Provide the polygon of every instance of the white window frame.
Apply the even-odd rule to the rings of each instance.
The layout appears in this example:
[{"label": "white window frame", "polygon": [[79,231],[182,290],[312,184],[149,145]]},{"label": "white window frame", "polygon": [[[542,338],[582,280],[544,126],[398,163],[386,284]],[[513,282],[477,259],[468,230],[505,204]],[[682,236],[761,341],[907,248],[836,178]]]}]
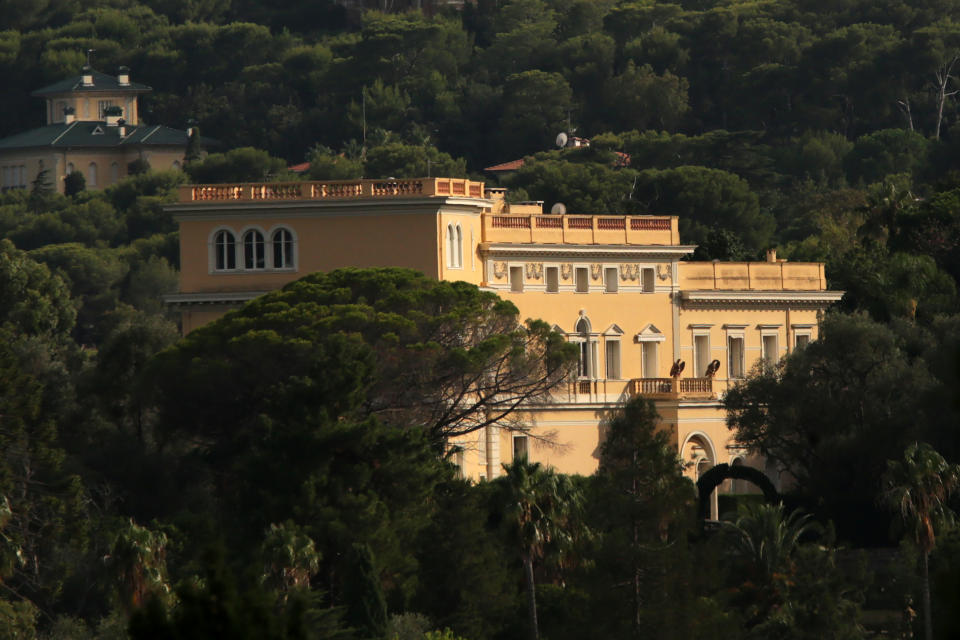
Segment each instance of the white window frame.
[{"label": "white window frame", "polygon": [[[622,339],[624,332],[618,325],[613,324],[603,333],[604,341],[604,369],[605,379],[610,380],[620,380],[624,379],[622,373],[623,352]],[[614,354],[614,358],[611,362],[611,348],[613,348]]]},{"label": "white window frame", "polygon": [[619,268],[615,266],[609,266],[605,265],[603,269],[604,279],[604,293],[617,293],[619,290]]},{"label": "white window frame", "polygon": [[[252,226],[243,229],[240,234],[240,240],[238,244],[238,265],[241,270],[261,272],[267,270],[267,236],[263,229],[257,226]],[[261,240],[260,246],[263,252],[262,266],[257,266],[256,243],[254,246],[253,266],[247,266],[247,261],[246,248],[248,235],[258,233]]]},{"label": "white window frame", "polygon": [[[228,273],[237,271],[237,235],[231,228],[221,226],[214,229],[208,240],[209,268],[210,273]],[[221,233],[228,234],[232,241],[232,247],[233,267],[230,267],[229,254],[225,251],[223,255],[224,261],[224,265],[221,269],[217,266],[220,255],[220,247],[218,243],[218,238]],[[224,241],[224,249],[228,243]]]},{"label": "white window frame", "polygon": [[644,267],[640,269],[640,280],[639,284],[642,293],[655,293],[656,287],[656,273],[654,267]]},{"label": "white window frame", "polygon": [[[812,333],[814,324],[793,324],[791,327],[793,333],[792,348],[793,351],[803,348],[813,341]],[[806,343],[802,348],[799,344],[799,338],[806,338]]]},{"label": "white window frame", "polygon": [[515,463],[520,458],[517,454],[518,443],[522,443],[523,454],[529,462],[530,460],[530,454],[529,439],[527,435],[512,435],[511,450],[512,459]]},{"label": "white window frame", "polygon": [[[691,325],[692,335],[692,339],[691,344],[693,352],[693,375],[690,377],[700,378],[705,377],[706,369],[713,359],[712,352],[712,342],[711,337],[712,329],[712,325],[708,324],[703,325]],[[705,338],[706,343],[704,361],[698,363],[698,351],[697,346],[698,338]]]},{"label": "white window frame", "polygon": [[[643,378],[656,378],[659,371],[659,361],[660,349],[659,344],[666,341],[666,337],[656,326],[651,323],[646,325],[635,337],[636,341],[641,344],[641,372]],[[654,360],[653,371],[648,371],[647,362],[645,355],[645,350],[653,348]]]},{"label": "white window frame", "polygon": [[[524,291],[525,285],[524,266],[521,265],[512,264],[508,266],[509,288],[511,292],[519,293]],[[519,278],[515,280],[514,275],[515,273],[519,273]]]},{"label": "white window frame", "polygon": [[[267,268],[272,270],[281,271],[296,271],[297,267],[298,253],[298,241],[297,236],[293,229],[285,225],[278,225],[271,228],[268,235],[266,236],[269,247],[267,251]],[[284,264],[281,266],[276,265],[276,244],[275,235],[282,231],[288,233],[290,237],[290,264]]]},{"label": "white window frame", "polygon": [[[544,270],[544,289],[546,293],[558,293],[560,289],[560,269],[559,265],[545,265]],[[555,277],[555,289],[550,289],[550,273],[553,273]]]},{"label": "white window frame", "polygon": [[[585,294],[590,292],[590,270],[589,266],[574,266],[573,274],[574,278],[574,289],[575,293],[580,293]],[[584,286],[581,290],[581,278],[580,274],[583,274],[582,281]]]},{"label": "white window frame", "polygon": [[[726,349],[727,353],[726,364],[727,369],[726,373],[723,377],[730,379],[743,379],[746,375],[747,369],[746,350],[746,330],[749,325],[743,324],[725,324],[723,327],[726,333]],[[733,358],[733,352],[731,348],[731,340],[739,339],[741,342],[741,350],[739,362],[739,366],[740,376],[734,376]]]},{"label": "white window frame", "polygon": [[[776,366],[780,359],[780,331],[781,325],[758,325],[761,337],[761,360],[765,366]],[[774,339],[775,351],[772,358],[768,355],[767,340],[770,338]]]},{"label": "white window frame", "polygon": [[[597,380],[598,348],[598,335],[592,331],[592,325],[587,315],[581,315],[577,320],[574,326],[574,333],[568,335],[568,340],[577,344],[579,349],[579,353],[577,373],[577,378],[581,380]],[[581,323],[585,323],[582,330]]]}]

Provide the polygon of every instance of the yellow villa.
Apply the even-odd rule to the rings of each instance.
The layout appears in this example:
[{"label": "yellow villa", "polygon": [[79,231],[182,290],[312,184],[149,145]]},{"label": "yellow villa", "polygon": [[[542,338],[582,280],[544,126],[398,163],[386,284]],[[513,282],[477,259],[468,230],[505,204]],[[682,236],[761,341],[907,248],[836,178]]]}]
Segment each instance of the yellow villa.
[{"label": "yellow villa", "polygon": [[66,176],[76,171],[84,175],[86,188],[93,190],[109,186],[128,176],[128,165],[137,160],[144,160],[154,169],[163,170],[181,167],[189,138],[187,131],[160,125],[149,125],[142,121],[138,105],[139,96],[152,90],[149,86],[132,81],[127,67],[120,67],[116,76],[101,73],[85,65],[80,74],[34,91],[31,95],[44,99],[45,126],[0,139],[0,189],[28,188],[44,170],[52,187],[63,194]]},{"label": "yellow villa", "polygon": [[695,247],[681,243],[676,216],[543,214],[542,203],[507,203],[504,189],[462,179],[427,178],[400,180],[200,185],[181,186],[179,202],[169,207],[180,224],[181,287],[169,300],[181,310],[184,333],[211,321],[232,308],[306,274],[346,266],[401,266],[417,269],[436,279],[468,281],[514,302],[523,317],[543,318],[581,347],[577,377],[548,402],[528,412],[531,435],[551,435],[547,440],[492,427],[459,442],[456,459],[467,478],[496,478],[503,464],[522,454],[568,473],[590,474],[597,468],[603,418],[610,410],[637,393],[652,398],[693,479],[717,463],[762,465],[732,442],[719,398],[759,360],[773,362],[817,337],[819,313],[842,296],[827,290],[823,264],[780,261],[771,251],[765,262],[687,262]]}]

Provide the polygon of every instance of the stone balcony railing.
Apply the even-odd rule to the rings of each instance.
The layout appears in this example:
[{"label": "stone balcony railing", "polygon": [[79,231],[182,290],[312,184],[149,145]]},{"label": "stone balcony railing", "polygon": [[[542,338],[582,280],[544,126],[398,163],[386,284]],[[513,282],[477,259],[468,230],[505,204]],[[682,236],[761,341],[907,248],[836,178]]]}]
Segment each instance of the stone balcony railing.
[{"label": "stone balcony railing", "polygon": [[640,395],[653,399],[713,399],[717,397],[713,387],[714,378],[674,378],[639,378],[631,380],[629,386],[629,391],[632,396]]},{"label": "stone balcony railing", "polygon": [[658,245],[679,245],[678,221],[676,216],[553,215],[539,214],[504,214],[500,215],[485,215],[483,222],[483,237],[486,242],[525,243]]},{"label": "stone balcony railing", "polygon": [[331,200],[374,198],[427,197],[461,197],[484,198],[484,183],[464,179],[442,178],[416,178],[418,179],[323,181],[184,185],[179,188],[179,203],[201,202]]},{"label": "stone balcony railing", "polygon": [[593,401],[597,399],[623,398],[624,393],[632,397],[640,395],[651,399],[670,400],[712,400],[717,398],[717,392],[723,390],[725,384],[712,378],[639,378],[627,380],[614,380],[578,378],[570,381],[569,396],[572,401]]}]

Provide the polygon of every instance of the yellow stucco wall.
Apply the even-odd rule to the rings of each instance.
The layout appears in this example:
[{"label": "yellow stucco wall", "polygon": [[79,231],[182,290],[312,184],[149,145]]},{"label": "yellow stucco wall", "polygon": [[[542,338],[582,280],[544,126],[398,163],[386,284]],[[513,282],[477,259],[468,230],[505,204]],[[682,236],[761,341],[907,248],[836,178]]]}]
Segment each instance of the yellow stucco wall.
[{"label": "yellow stucco wall", "polygon": [[[435,185],[429,181],[420,199],[378,199],[376,189],[392,189],[389,183],[358,184],[236,185],[185,187],[181,204],[171,207],[181,225],[181,293],[197,301],[182,303],[185,333],[224,313],[213,306],[201,306],[217,293],[268,291],[313,271],[349,266],[403,266],[417,269],[434,278],[468,281],[495,292],[518,307],[521,319],[541,318],[574,340],[594,345],[590,371],[571,380],[550,401],[518,419],[528,429],[527,456],[566,473],[591,474],[597,469],[605,419],[648,381],[662,421],[692,480],[710,466],[739,459],[763,465],[734,444],[720,400],[730,385],[729,337],[743,339],[743,372],[747,373],[763,353],[764,336],[776,336],[776,359],[793,351],[798,333],[816,340],[819,311],[840,295],[827,291],[822,265],[771,260],[755,263],[694,263],[680,260],[694,249],[680,244],[675,216],[543,216],[531,204],[519,215],[499,200],[435,198]],[[217,229],[230,228],[240,244],[242,231],[255,227],[268,234],[280,225],[295,232],[298,258],[296,270],[215,272],[211,242]],[[501,428],[473,433],[451,441],[466,477],[488,479],[513,459],[514,439],[525,435]],[[704,378],[695,360],[697,335],[709,337],[709,360],[720,360],[716,378]],[[643,371],[643,344],[656,344],[656,371]],[[608,377],[608,342],[612,358],[619,351],[619,376]],[[687,363],[680,381],[668,378],[677,357]],[[459,229],[463,255],[449,242],[449,228]],[[577,291],[578,268],[586,278],[586,291]],[[547,279],[556,273],[557,291],[547,291]],[[576,331],[581,317],[589,320],[589,332]]]},{"label": "yellow stucco wall", "polygon": [[[142,155],[137,149],[119,147],[108,149],[78,149],[52,151],[46,148],[38,149],[11,150],[0,153],[0,171],[6,166],[24,166],[23,186],[28,189],[41,170],[46,169],[52,187],[62,194],[64,190],[64,179],[70,169],[82,172],[86,179],[86,188],[90,190],[100,190],[128,177],[128,164]],[[168,170],[182,165],[185,149],[175,148],[158,148],[143,152],[143,156],[154,170]],[[96,183],[91,182],[90,163],[96,164]]]}]

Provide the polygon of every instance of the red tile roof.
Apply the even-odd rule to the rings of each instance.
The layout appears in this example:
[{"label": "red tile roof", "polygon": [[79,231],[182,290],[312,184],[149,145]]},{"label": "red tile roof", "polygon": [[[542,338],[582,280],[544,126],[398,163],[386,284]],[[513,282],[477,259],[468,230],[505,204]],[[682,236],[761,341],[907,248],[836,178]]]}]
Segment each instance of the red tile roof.
[{"label": "red tile roof", "polygon": [[511,161],[487,167],[483,170],[492,172],[503,171],[515,171],[524,165],[524,159],[519,159],[517,160]]}]

